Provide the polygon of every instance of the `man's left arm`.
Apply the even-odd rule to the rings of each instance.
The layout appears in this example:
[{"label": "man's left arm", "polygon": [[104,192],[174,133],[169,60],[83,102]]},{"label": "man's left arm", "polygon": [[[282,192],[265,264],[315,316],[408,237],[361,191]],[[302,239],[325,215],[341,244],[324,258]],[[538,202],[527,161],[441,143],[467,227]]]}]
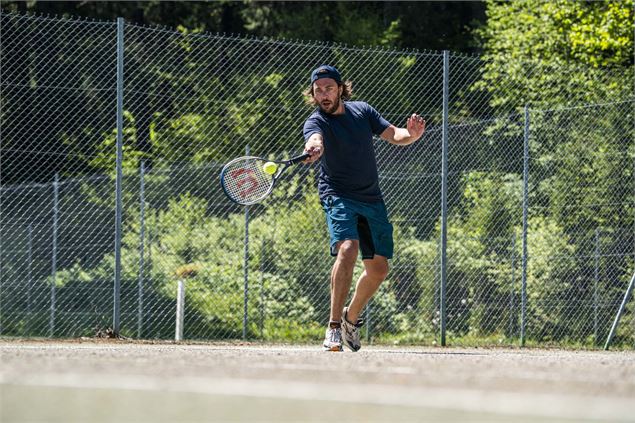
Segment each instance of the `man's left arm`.
[{"label": "man's left arm", "polygon": [[425,120],[420,116],[416,114],[412,114],[408,119],[405,128],[399,128],[391,125],[383,131],[380,135],[381,138],[395,145],[408,145],[418,140],[423,134],[425,130]]}]

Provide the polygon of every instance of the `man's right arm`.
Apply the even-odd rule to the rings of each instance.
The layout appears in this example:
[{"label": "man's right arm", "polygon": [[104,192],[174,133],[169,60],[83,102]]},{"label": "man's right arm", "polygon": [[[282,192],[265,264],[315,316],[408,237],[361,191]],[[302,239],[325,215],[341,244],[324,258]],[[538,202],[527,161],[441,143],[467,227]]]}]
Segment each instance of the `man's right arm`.
[{"label": "man's right arm", "polygon": [[309,154],[312,156],[308,158],[303,162],[308,164],[319,160],[322,155],[324,150],[323,145],[323,138],[321,133],[316,132],[311,135],[305,144],[304,152]]}]

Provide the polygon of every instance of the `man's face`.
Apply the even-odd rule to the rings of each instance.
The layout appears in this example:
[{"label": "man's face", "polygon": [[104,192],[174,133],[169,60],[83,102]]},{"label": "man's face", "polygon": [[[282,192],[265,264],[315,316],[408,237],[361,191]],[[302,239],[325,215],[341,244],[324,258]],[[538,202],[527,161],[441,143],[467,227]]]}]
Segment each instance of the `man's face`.
[{"label": "man's face", "polygon": [[334,114],[339,108],[342,89],[334,79],[328,78],[317,79],[313,84],[313,95],[319,106],[325,113]]}]

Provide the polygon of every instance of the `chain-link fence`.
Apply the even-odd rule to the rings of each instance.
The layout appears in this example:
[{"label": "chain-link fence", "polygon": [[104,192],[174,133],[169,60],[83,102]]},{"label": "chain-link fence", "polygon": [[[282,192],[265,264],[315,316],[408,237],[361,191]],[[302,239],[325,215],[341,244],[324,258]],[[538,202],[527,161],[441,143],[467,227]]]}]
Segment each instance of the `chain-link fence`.
[{"label": "chain-link fence", "polygon": [[[6,336],[90,336],[111,327],[126,337],[171,339],[175,337],[178,281],[185,281],[184,335],[185,339],[242,339],[291,342],[319,342],[328,318],[331,260],[325,221],[315,190],[316,166],[296,166],[263,204],[241,208],[223,195],[217,177],[224,162],[244,153],[281,159],[302,151],[302,124],[311,111],[301,98],[311,69],[322,63],[334,63],[354,84],[354,97],[368,102],[399,127],[413,111],[425,116],[429,125],[422,141],[401,148],[376,140],[381,187],[395,228],[395,253],[389,276],[364,312],[366,341],[380,343],[433,343],[446,336],[451,345],[544,344],[596,346],[605,340],[635,268],[635,141],[633,72],[622,69],[593,69],[538,63],[504,70],[476,57],[431,52],[370,49],[338,45],[235,37],[126,25],[114,23],[38,17],[1,12],[0,209],[0,334]],[[635,301],[629,300],[614,343],[632,346],[635,341]],[[122,170],[122,240],[116,237],[116,163]],[[123,95],[122,162],[117,161],[117,95]],[[123,75],[117,72],[117,49],[123,51]],[[123,91],[117,92],[118,76],[123,82]]]}]

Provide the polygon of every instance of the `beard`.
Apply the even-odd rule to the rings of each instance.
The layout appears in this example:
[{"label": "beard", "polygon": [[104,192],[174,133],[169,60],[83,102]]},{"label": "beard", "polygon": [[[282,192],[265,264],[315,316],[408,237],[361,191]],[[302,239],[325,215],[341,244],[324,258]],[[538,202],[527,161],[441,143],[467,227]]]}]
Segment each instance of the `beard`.
[{"label": "beard", "polygon": [[[320,103],[320,109],[324,112],[328,114],[333,114],[339,109],[340,103],[340,97],[336,98],[334,102],[326,101]],[[323,103],[327,103],[326,105]]]}]

